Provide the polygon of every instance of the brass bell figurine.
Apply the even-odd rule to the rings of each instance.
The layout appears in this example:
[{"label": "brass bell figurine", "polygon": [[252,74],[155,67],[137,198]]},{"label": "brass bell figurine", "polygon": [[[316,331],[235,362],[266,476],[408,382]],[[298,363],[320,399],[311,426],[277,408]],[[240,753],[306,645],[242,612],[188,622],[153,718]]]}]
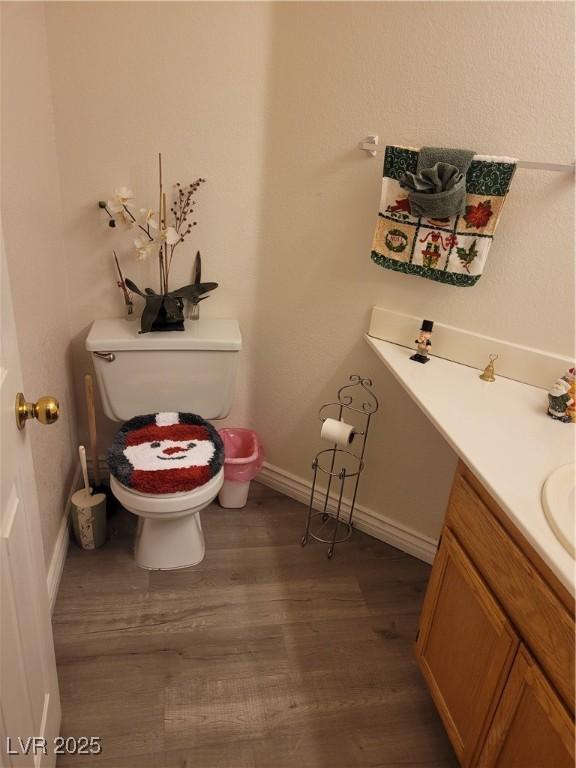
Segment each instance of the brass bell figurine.
[{"label": "brass bell figurine", "polygon": [[479,375],[479,378],[485,381],[490,382],[494,382],[496,379],[495,375],[494,362],[499,356],[495,354],[490,354],[489,357],[490,362],[485,368],[482,374]]}]

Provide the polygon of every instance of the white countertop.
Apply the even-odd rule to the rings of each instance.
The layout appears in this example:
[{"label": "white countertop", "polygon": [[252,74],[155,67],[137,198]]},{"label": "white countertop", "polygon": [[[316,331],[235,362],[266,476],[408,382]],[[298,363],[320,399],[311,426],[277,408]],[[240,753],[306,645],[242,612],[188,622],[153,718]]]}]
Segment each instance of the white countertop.
[{"label": "white countertop", "polygon": [[478,378],[480,371],[452,361],[434,357],[425,365],[409,360],[413,350],[366,335],[366,340],[393,375],[507,514],[529,542],[572,594],[576,594],[576,572],[574,560],[558,541],[547,523],[541,503],[541,493],[543,484],[552,471],[560,466],[574,461],[574,425],[557,422],[547,416],[547,391],[499,376],[496,362],[496,383],[487,383]]}]

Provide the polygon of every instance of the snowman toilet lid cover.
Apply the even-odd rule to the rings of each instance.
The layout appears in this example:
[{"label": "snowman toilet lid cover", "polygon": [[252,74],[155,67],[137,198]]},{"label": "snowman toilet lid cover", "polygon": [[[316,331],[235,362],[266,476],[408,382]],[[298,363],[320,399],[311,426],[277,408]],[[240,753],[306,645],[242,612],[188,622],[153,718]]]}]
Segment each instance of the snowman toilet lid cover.
[{"label": "snowman toilet lid cover", "polygon": [[224,449],[222,440],[214,427],[195,413],[163,412],[134,417],[125,423],[116,435],[108,453],[108,466],[112,475],[125,486],[142,493],[153,494],[166,494],[190,491],[205,484],[218,474],[224,463]]}]

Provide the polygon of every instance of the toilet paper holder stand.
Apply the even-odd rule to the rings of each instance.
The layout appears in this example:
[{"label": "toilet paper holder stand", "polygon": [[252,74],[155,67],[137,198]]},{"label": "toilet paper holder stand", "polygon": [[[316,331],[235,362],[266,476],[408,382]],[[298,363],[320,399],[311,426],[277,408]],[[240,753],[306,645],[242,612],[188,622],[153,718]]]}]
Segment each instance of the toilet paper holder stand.
[{"label": "toilet paper holder stand", "polygon": [[[353,518],[360,478],[365,465],[365,450],[372,417],[379,409],[378,399],[372,390],[373,384],[371,379],[357,375],[350,375],[349,382],[338,390],[336,400],[322,405],[317,413],[321,422],[329,418],[328,412],[333,410],[333,417],[340,421],[354,421],[354,445],[357,452],[334,445],[317,453],[312,463],[313,477],[305,531],[301,541],[303,547],[311,539],[328,544],[327,557],[332,559],[337,544],[348,540],[352,534]],[[326,489],[316,488],[320,476],[326,476]],[[344,496],[346,485],[352,486],[351,501]],[[330,494],[333,481],[337,484],[337,494]]]}]

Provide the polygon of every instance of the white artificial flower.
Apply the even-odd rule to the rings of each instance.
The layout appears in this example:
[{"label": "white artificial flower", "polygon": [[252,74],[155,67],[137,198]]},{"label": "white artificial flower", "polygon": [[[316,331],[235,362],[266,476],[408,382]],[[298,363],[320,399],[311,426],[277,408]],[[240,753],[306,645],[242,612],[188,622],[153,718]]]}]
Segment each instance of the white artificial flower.
[{"label": "white artificial flower", "polygon": [[[147,259],[154,252],[161,249],[166,242],[169,245],[174,245],[179,242],[180,236],[174,227],[166,227],[168,228],[158,230],[156,235],[152,241],[144,234],[138,236],[133,240],[136,250],[138,259],[143,260]],[[151,227],[156,228],[151,222],[156,220],[151,219],[148,221]]]},{"label": "white artificial flower", "polygon": [[158,222],[155,214],[153,210],[149,209],[141,208],[140,210],[141,218],[141,222],[143,226],[148,226],[153,229],[158,229]]},{"label": "white artificial flower", "polygon": [[180,236],[174,227],[168,227],[166,228],[161,228],[156,235],[155,241],[160,249],[165,242],[169,245],[174,245],[180,241]]},{"label": "white artificial flower", "polygon": [[120,213],[124,211],[124,206],[129,207],[133,207],[133,191],[126,187],[119,187],[114,190],[114,195],[112,199],[107,201],[107,206],[111,213]]},{"label": "white artificial flower", "polygon": [[152,254],[154,250],[157,246],[157,243],[153,240],[149,240],[146,236],[142,235],[135,238],[134,241],[134,245],[136,249],[137,259],[140,260],[145,260]]},{"label": "white artificial flower", "polygon": [[168,227],[162,231],[162,236],[166,241],[169,245],[175,245],[180,240],[180,236],[174,227]]},{"label": "white artificial flower", "polygon": [[121,220],[125,227],[128,229],[134,228],[135,222],[131,215],[123,209],[115,215],[120,220]]}]

